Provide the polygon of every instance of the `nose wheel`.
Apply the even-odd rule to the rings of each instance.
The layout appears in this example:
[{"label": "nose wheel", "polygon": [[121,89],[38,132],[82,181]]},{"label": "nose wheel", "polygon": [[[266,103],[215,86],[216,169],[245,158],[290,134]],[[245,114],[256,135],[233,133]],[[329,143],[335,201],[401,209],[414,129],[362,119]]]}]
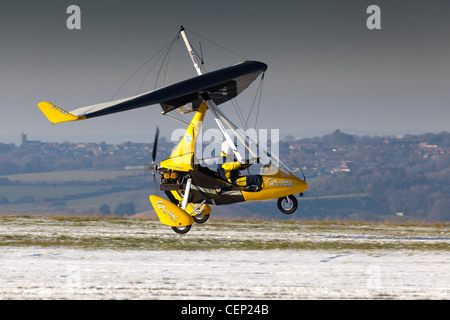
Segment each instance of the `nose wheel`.
[{"label": "nose wheel", "polygon": [[172,227],[173,231],[179,234],[185,234],[190,231],[191,227],[191,225],[187,225],[189,226],[176,227]]},{"label": "nose wheel", "polygon": [[298,202],[295,196],[291,195],[288,196],[279,198],[277,202],[278,209],[283,213],[286,214],[291,214],[296,211],[296,210],[298,206]]}]

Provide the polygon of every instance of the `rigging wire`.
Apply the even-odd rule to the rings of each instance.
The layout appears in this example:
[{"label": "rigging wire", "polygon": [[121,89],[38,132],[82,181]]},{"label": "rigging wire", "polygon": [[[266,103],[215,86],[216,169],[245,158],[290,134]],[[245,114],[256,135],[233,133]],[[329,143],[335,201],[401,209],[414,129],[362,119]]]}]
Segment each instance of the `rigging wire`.
[{"label": "rigging wire", "polygon": [[261,89],[259,93],[259,98],[258,105],[256,113],[255,124],[255,129],[257,128],[257,124],[259,112],[261,103],[261,99],[262,95],[264,81],[265,73],[263,73],[261,77],[260,83],[260,87]]},{"label": "rigging wire", "polygon": [[247,128],[245,124],[245,122],[243,114],[239,105],[236,98],[230,100],[231,102],[232,103],[237,115],[238,115],[239,120],[246,131]]},{"label": "rigging wire", "polygon": [[258,117],[260,107],[262,91],[264,79],[264,72],[263,74],[260,81],[254,98],[249,112],[247,118],[245,122],[245,127],[247,127],[247,124],[250,118],[250,116],[252,112],[255,105],[255,102],[258,97],[258,93],[259,93],[259,97],[257,105],[256,117],[255,122],[255,128],[256,130]]},{"label": "rigging wire", "polygon": [[163,54],[160,54],[160,55],[149,69],[146,74],[142,81],[141,82],[141,83],[138,89],[137,93],[139,93],[143,85],[148,77],[148,76],[155,66],[159,61],[162,58]]},{"label": "rigging wire", "polygon": [[111,101],[113,100],[120,91],[132,77],[133,77],[150,61],[164,50],[174,41],[172,40],[169,42],[163,47],[153,55],[149,58],[125,81],[113,95],[110,100]]},{"label": "rigging wire", "polygon": [[158,72],[155,82],[154,89],[156,89],[157,83],[162,69],[166,60],[169,55],[169,54],[172,50],[172,47],[175,45],[173,44],[179,42],[177,41],[179,37],[179,32],[178,32],[174,39],[173,39],[169,48],[166,53],[163,61]]},{"label": "rigging wire", "polygon": [[203,52],[200,40],[199,43],[199,44],[201,56],[201,63],[203,66],[204,63]]},{"label": "rigging wire", "polygon": [[200,35],[189,29],[185,28],[185,30],[187,30],[191,33],[203,39],[220,48],[228,52],[245,60],[249,60],[248,59],[231,50],[226,48],[219,44]]},{"label": "rigging wire", "polygon": [[173,63],[173,57],[178,44],[178,40],[179,40],[180,35],[179,32],[173,43],[172,44],[170,51],[169,58],[166,67],[166,71],[163,86],[166,86],[168,82],[169,75],[171,71]]},{"label": "rigging wire", "polygon": [[178,114],[176,113],[172,115],[172,114],[167,113],[163,113],[163,116],[166,116],[174,120],[183,124],[188,124],[188,126],[190,122],[183,118]]},{"label": "rigging wire", "polygon": [[[162,57],[164,53],[161,53],[161,54],[147,72],[139,87],[138,92],[140,91],[148,76],[153,69],[154,67]],[[171,52],[169,60],[171,60],[174,51],[177,45],[179,37],[179,32],[172,41],[169,47],[168,52]],[[166,74],[164,82],[164,86],[166,85],[168,77],[168,72],[169,74],[170,70],[167,70],[168,66],[166,68]],[[155,85],[154,89],[156,89],[156,85],[158,80],[158,76],[155,81]],[[164,64],[164,59],[161,66],[161,69],[163,64]],[[167,55],[169,53],[166,53],[166,57]],[[159,72],[158,75],[159,77]]]}]

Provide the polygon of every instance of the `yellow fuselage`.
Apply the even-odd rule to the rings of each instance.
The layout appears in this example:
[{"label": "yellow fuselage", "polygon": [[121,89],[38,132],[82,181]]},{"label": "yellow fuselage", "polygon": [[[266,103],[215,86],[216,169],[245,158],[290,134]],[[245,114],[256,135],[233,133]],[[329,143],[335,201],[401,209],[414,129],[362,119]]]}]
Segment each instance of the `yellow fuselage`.
[{"label": "yellow fuselage", "polygon": [[[300,179],[287,169],[282,166],[278,168],[267,164],[262,173],[263,179],[262,190],[255,192],[246,191],[245,187],[240,188],[243,198],[238,201],[258,201],[262,200],[275,199],[295,194],[300,194],[308,189],[308,185],[305,181]],[[203,102],[197,111],[187,129],[183,137],[175,148],[170,157],[160,163],[160,167],[175,171],[188,172],[191,170],[196,170],[194,164],[194,155],[195,143],[199,134],[207,109],[207,105]],[[174,197],[178,196],[176,191],[173,191]]]}]

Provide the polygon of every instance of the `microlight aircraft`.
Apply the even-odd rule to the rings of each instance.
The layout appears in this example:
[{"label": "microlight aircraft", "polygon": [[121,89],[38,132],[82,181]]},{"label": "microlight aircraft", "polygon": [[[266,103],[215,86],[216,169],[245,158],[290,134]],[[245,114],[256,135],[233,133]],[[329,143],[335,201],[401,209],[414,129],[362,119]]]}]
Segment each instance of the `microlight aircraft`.
[{"label": "microlight aircraft", "polygon": [[[52,123],[83,120],[152,105],[160,104],[163,115],[176,110],[183,113],[196,112],[182,138],[172,152],[169,158],[156,165],[155,161],[159,130],[156,131],[151,164],[148,168],[152,173],[156,184],[155,172],[160,174],[160,190],[164,191],[168,199],[152,194],[149,199],[162,224],[170,226],[177,233],[183,234],[189,231],[194,222],[203,223],[207,221],[212,211],[210,205],[222,205],[248,201],[259,201],[273,199],[278,199],[277,205],[280,211],[286,214],[291,214],[297,209],[298,203],[295,193],[302,196],[308,185],[304,176],[301,180],[274,154],[270,154],[271,160],[263,168],[260,176],[261,184],[258,189],[251,186],[238,186],[223,178],[218,172],[202,166],[196,162],[195,152],[196,144],[206,113],[210,111],[224,139],[234,154],[236,160],[241,163],[251,163],[258,162],[258,157],[248,145],[240,130],[225,116],[218,106],[236,97],[243,91],[258,77],[266,71],[268,65],[257,61],[248,61],[207,73],[203,73],[196,53],[192,48],[183,26],[179,33],[183,39],[198,76],[131,97],[79,108],[69,112],[49,102],[40,102],[38,107]],[[252,158],[247,160],[241,154],[229,133],[230,129],[245,146]]]}]

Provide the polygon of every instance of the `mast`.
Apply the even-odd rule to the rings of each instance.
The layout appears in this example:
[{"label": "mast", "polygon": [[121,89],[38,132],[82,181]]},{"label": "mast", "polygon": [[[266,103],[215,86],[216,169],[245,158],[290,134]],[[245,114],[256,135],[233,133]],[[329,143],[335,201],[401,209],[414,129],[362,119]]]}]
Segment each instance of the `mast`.
[{"label": "mast", "polygon": [[[220,110],[218,110],[217,106],[213,100],[209,96],[207,92],[204,92],[201,96],[208,107],[211,111],[216,122],[223,135],[231,148],[237,159],[242,164],[245,160],[238,151],[237,148],[232,139],[226,130],[219,115]],[[199,65],[198,60],[186,34],[183,26],[181,26],[180,32],[183,39],[185,43],[187,50],[195,68],[199,76],[203,74],[201,70]],[[234,128],[229,128],[232,129],[234,132]]]},{"label": "mast", "polygon": [[196,56],[195,53],[192,48],[185,32],[185,30],[183,26],[181,26],[181,28],[180,32],[185,43],[187,50],[192,61],[196,70],[198,75],[202,75],[203,74],[201,70]]}]

